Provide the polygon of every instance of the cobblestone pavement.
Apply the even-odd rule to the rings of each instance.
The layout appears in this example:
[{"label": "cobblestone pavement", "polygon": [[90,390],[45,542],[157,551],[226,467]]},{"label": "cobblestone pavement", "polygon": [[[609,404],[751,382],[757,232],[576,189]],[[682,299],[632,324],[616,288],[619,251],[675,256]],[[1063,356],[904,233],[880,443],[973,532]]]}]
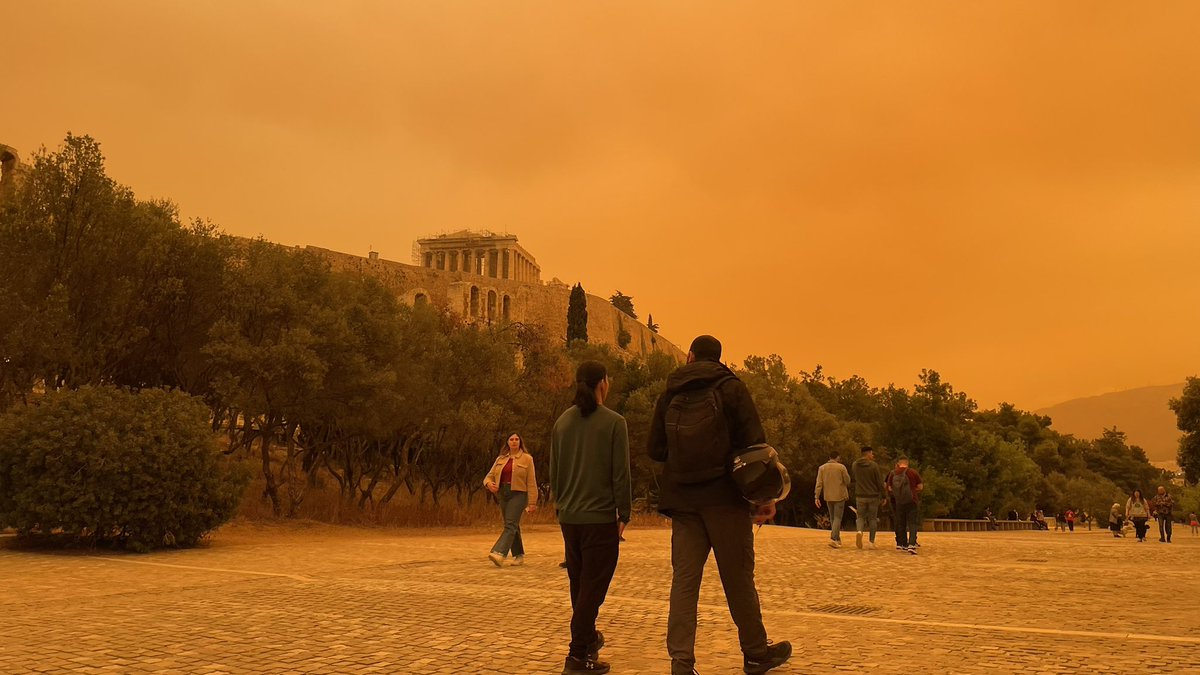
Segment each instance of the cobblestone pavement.
[{"label": "cobblestone pavement", "polygon": [[[66,672],[81,673],[558,673],[568,635],[569,606],[558,531],[545,525],[527,528],[528,564],[497,569],[484,558],[497,533],[413,532],[324,527],[226,528],[204,548],[144,555],[0,551],[0,673]],[[796,655],[779,673],[1200,673],[1200,541],[1183,530],[1172,545],[1115,540],[1101,532],[923,533],[921,555],[909,556],[886,546],[874,551],[856,550],[851,532],[841,550],[827,548],[827,532],[765,527],[757,534],[759,585],[768,631],[774,640],[792,640]],[[609,643],[603,653],[616,673],[669,673],[663,644],[669,571],[669,529],[631,529],[600,622]],[[702,594],[697,668],[703,674],[741,672],[736,636],[710,559]]]}]

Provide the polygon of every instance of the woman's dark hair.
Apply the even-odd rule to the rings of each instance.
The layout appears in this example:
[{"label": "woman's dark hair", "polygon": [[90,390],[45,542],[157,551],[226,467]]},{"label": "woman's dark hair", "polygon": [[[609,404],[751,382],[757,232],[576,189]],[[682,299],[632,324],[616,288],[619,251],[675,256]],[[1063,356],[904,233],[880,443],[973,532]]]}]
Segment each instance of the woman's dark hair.
[{"label": "woman's dark hair", "polygon": [[582,416],[586,418],[598,408],[599,404],[595,395],[596,386],[607,377],[606,367],[598,361],[586,361],[580,364],[576,372],[576,382],[577,388],[573,403],[580,408]]},{"label": "woman's dark hair", "polygon": [[1138,501],[1144,501],[1144,497],[1140,488],[1135,488],[1132,493],[1132,496]]}]

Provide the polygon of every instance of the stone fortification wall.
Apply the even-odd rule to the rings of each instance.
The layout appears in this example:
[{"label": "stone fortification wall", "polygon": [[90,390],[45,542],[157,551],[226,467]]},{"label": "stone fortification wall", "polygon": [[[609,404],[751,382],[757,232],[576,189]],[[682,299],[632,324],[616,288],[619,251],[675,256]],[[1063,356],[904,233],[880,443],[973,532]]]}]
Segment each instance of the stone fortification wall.
[{"label": "stone fortification wall", "polygon": [[[488,277],[466,272],[433,269],[382,259],[374,255],[365,257],[310,246],[305,248],[327,258],[335,270],[373,276],[394,292],[405,303],[429,302],[480,323],[511,321],[544,325],[552,335],[565,339],[570,287],[556,280],[546,283]],[[681,363],[685,354],[670,341],[648,329],[645,324],[623,313],[604,298],[587,293],[588,327],[589,342],[609,345],[631,355],[646,355],[658,352],[668,354]],[[618,333],[621,326],[630,334],[631,340],[624,351],[618,347]]]}]

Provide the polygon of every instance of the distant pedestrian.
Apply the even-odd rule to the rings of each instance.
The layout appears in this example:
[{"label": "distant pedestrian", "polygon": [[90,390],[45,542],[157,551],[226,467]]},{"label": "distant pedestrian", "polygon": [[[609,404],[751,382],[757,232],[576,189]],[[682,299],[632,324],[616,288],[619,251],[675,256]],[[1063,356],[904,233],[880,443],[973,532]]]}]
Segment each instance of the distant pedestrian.
[{"label": "distant pedestrian", "polygon": [[1147,524],[1151,514],[1150,505],[1143,497],[1140,489],[1135,489],[1126,504],[1126,511],[1125,515],[1134,525],[1136,537],[1138,542],[1144,542],[1148,528]]},{"label": "distant pedestrian", "polygon": [[603,405],[609,393],[610,383],[605,366],[597,361],[585,361],[577,368],[574,404],[559,417],[552,430],[550,469],[551,491],[557,501],[558,517],[564,540],[572,611],[570,629],[571,639],[563,670],[564,674],[582,672],[600,675],[610,671],[609,664],[599,661],[599,651],[604,645],[604,635],[596,629],[596,620],[618,563],[620,538],[631,516],[632,500],[627,423],[622,416]]},{"label": "distant pedestrian", "polygon": [[874,460],[875,454],[871,446],[863,446],[861,450],[861,457],[852,464],[852,474],[857,513],[856,514],[856,548],[863,548],[864,527],[868,530],[869,538],[866,548],[875,549],[875,542],[878,525],[879,507],[886,494],[884,475],[878,464]]},{"label": "distant pedestrian", "polygon": [[1166,491],[1165,486],[1159,485],[1157,489],[1157,493],[1152,502],[1153,515],[1157,519],[1160,533],[1160,543],[1171,543],[1172,531],[1173,510],[1175,502],[1172,496]]},{"label": "distant pedestrian", "polygon": [[538,494],[534,461],[527,451],[519,434],[514,433],[509,436],[501,453],[484,479],[484,485],[487,490],[498,497],[505,528],[487,556],[498,568],[511,552],[513,556],[512,566],[523,566],[525,553],[520,527],[521,516],[525,512],[533,513],[536,509]]},{"label": "distant pedestrian", "polygon": [[1066,525],[1065,514],[1060,508],[1056,513],[1054,517],[1055,521],[1055,531],[1059,531],[1066,532]]},{"label": "distant pedestrian", "polygon": [[1082,522],[1086,524],[1089,531],[1091,531],[1094,518],[1090,514],[1086,509],[1082,513]]},{"label": "distant pedestrian", "polygon": [[1114,503],[1111,508],[1109,516],[1109,526],[1115,538],[1119,538],[1123,536],[1122,532],[1123,520],[1123,514],[1119,503]]},{"label": "distant pedestrian", "polygon": [[1200,532],[1200,519],[1199,521],[1196,513],[1191,513],[1189,516],[1190,525],[1193,536],[1197,536]]},{"label": "distant pedestrian", "polygon": [[897,550],[903,550],[913,555],[917,555],[917,545],[916,540],[920,522],[919,517],[919,494],[923,488],[923,483],[919,474],[913,469],[909,468],[909,460],[904,456],[897,460],[895,469],[889,476],[886,486],[894,507],[895,533]]},{"label": "distant pedestrian", "polygon": [[997,527],[996,520],[990,508],[986,508],[985,511],[985,518],[987,530],[994,531],[998,529]]},{"label": "distant pedestrian", "polygon": [[837,548],[841,547],[840,532],[845,505],[849,497],[850,476],[845,466],[839,461],[840,453],[835,450],[830,452],[828,461],[819,468],[816,481],[814,502],[817,508],[821,508],[823,500],[829,515],[831,527],[831,535],[830,547]]},{"label": "distant pedestrian", "polygon": [[1073,509],[1068,508],[1065,513],[1066,522],[1069,532],[1073,533],[1076,519],[1076,515]]}]

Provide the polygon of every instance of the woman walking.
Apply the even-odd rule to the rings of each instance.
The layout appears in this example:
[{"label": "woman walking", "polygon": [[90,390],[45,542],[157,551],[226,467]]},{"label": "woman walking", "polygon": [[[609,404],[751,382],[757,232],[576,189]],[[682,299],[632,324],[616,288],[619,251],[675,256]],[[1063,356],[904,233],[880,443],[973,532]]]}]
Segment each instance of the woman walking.
[{"label": "woman walking", "polygon": [[1125,517],[1133,522],[1138,543],[1139,542],[1144,542],[1148,527],[1147,523],[1151,514],[1149,504],[1143,497],[1140,489],[1135,489],[1131,497],[1127,500]]},{"label": "woman walking", "polygon": [[1200,531],[1200,520],[1198,520],[1197,514],[1193,512],[1189,517],[1192,536],[1196,536]]},{"label": "woman walking", "polygon": [[1122,514],[1119,503],[1114,503],[1111,508],[1109,516],[1109,526],[1113,534],[1114,538],[1118,538],[1122,537],[1123,514]]},{"label": "woman walking", "polygon": [[523,565],[525,552],[520,530],[520,522],[523,512],[535,512],[538,494],[533,457],[526,451],[521,435],[513,433],[508,438],[505,446],[484,480],[484,487],[498,496],[504,522],[504,530],[487,556],[498,568],[511,552],[513,556],[513,565]]}]

